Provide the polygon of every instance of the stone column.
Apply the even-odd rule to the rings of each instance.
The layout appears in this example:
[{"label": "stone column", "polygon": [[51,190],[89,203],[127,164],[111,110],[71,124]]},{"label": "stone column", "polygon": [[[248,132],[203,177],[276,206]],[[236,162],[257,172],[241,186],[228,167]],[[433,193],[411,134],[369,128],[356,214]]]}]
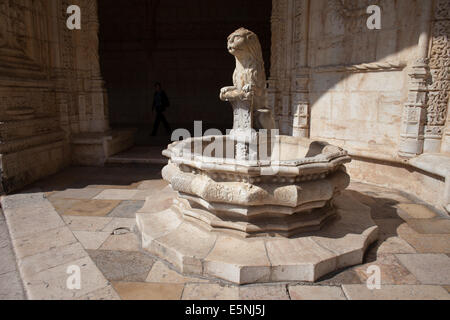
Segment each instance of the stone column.
[{"label": "stone column", "polygon": [[230,102],[233,108],[233,129],[230,133],[230,137],[235,141],[235,160],[256,160],[257,156],[257,133],[253,129],[253,116],[252,101],[234,100]]},{"label": "stone column", "polygon": [[293,51],[295,74],[292,81],[292,90],[293,94],[292,105],[292,136],[309,137],[310,135],[309,119],[310,115],[309,90],[309,85],[310,71],[308,67],[308,54],[309,32],[309,14],[310,0],[295,0],[294,23],[294,35],[293,39],[294,43],[294,47]]},{"label": "stone column", "polygon": [[426,106],[427,80],[429,77],[429,72],[427,64],[425,61],[416,61],[412,68],[412,72],[409,73],[410,79],[410,88],[408,96],[408,100],[405,104],[403,113],[401,135],[401,141],[399,151],[399,156],[410,157],[417,156],[423,152],[424,138],[424,126],[426,117],[425,110]]},{"label": "stone column", "polygon": [[428,56],[429,36],[429,28],[432,9],[432,2],[425,4],[422,19],[422,32],[419,38],[417,59],[412,66],[412,70],[409,74],[410,80],[410,86],[407,103],[405,103],[402,120],[401,139],[398,155],[405,157],[413,157],[423,153],[424,145],[424,127],[426,120],[427,93],[428,89],[427,85],[429,78]]}]

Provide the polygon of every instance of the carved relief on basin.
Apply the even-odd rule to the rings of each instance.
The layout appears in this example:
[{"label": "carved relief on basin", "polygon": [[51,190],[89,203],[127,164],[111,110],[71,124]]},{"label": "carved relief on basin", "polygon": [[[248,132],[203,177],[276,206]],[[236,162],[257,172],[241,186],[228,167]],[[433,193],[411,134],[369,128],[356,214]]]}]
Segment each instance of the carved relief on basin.
[{"label": "carved relief on basin", "polygon": [[[233,146],[230,136],[210,136],[189,139],[173,143],[162,153],[170,158],[169,163],[162,171],[163,176],[180,195],[174,206],[184,219],[213,231],[228,232],[245,237],[258,236],[291,236],[299,233],[317,230],[335,215],[332,200],[337,194],[348,186],[349,178],[343,165],[351,161],[346,151],[326,143],[297,137],[275,136],[271,144],[261,140],[258,144],[258,155],[257,159],[239,160],[233,159],[233,151],[227,156],[227,146]],[[216,151],[205,157],[205,151],[215,143]]]}]

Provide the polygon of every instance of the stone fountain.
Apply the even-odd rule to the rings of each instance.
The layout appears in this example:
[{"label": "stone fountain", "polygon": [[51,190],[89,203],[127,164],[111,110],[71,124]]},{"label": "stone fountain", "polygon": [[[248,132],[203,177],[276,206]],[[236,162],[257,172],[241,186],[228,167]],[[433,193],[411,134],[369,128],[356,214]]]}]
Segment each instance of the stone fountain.
[{"label": "stone fountain", "polygon": [[170,209],[152,214],[150,198],[137,214],[137,225],[141,235],[143,249],[166,261],[181,273],[206,277],[218,278],[240,284],[262,282],[289,281],[313,281],[332,271],[362,262],[365,249],[377,238],[377,228],[370,216],[370,210],[350,194],[341,194],[351,181],[343,165],[351,160],[346,151],[325,142],[277,134],[271,111],[264,106],[265,76],[260,44],[256,35],[251,31],[241,28],[228,37],[228,51],[236,57],[236,67],[233,77],[233,86],[222,88],[219,98],[232,104],[234,115],[233,128],[228,135],[195,137],[172,143],[163,153],[170,160],[161,173],[177,195]]}]

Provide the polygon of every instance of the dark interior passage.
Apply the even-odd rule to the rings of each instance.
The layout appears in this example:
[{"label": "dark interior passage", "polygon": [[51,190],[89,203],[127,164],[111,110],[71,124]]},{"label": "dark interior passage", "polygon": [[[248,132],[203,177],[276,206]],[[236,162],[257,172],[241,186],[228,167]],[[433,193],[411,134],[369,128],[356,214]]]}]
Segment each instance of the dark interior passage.
[{"label": "dark interior passage", "polygon": [[[227,1],[193,0],[186,1],[172,0],[115,0],[113,4],[111,0],[99,0],[100,35],[100,56],[102,71],[107,87],[111,127],[134,126],[150,130],[153,120],[151,110],[155,81],[161,82],[169,97],[171,105],[165,114],[173,128],[192,128],[194,120],[203,120],[203,129],[214,128],[223,129],[232,127],[232,114],[230,105],[220,101],[218,97],[220,88],[232,84],[232,73],[235,65],[234,58],[226,51],[226,37],[240,26],[253,30],[259,37],[263,50],[267,76],[269,70],[271,33],[270,28],[271,0],[231,0]],[[158,134],[165,134],[162,125]]]}]

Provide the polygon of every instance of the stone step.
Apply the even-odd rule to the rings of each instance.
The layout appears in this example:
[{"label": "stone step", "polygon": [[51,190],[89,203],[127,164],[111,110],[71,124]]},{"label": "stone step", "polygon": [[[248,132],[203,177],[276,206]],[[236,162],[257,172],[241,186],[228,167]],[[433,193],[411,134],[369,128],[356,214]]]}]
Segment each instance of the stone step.
[{"label": "stone step", "polygon": [[136,146],[132,148],[114,155],[108,157],[106,161],[105,165],[109,166],[126,165],[136,165],[167,164],[168,159],[161,154],[162,150],[166,147],[158,146]]}]

